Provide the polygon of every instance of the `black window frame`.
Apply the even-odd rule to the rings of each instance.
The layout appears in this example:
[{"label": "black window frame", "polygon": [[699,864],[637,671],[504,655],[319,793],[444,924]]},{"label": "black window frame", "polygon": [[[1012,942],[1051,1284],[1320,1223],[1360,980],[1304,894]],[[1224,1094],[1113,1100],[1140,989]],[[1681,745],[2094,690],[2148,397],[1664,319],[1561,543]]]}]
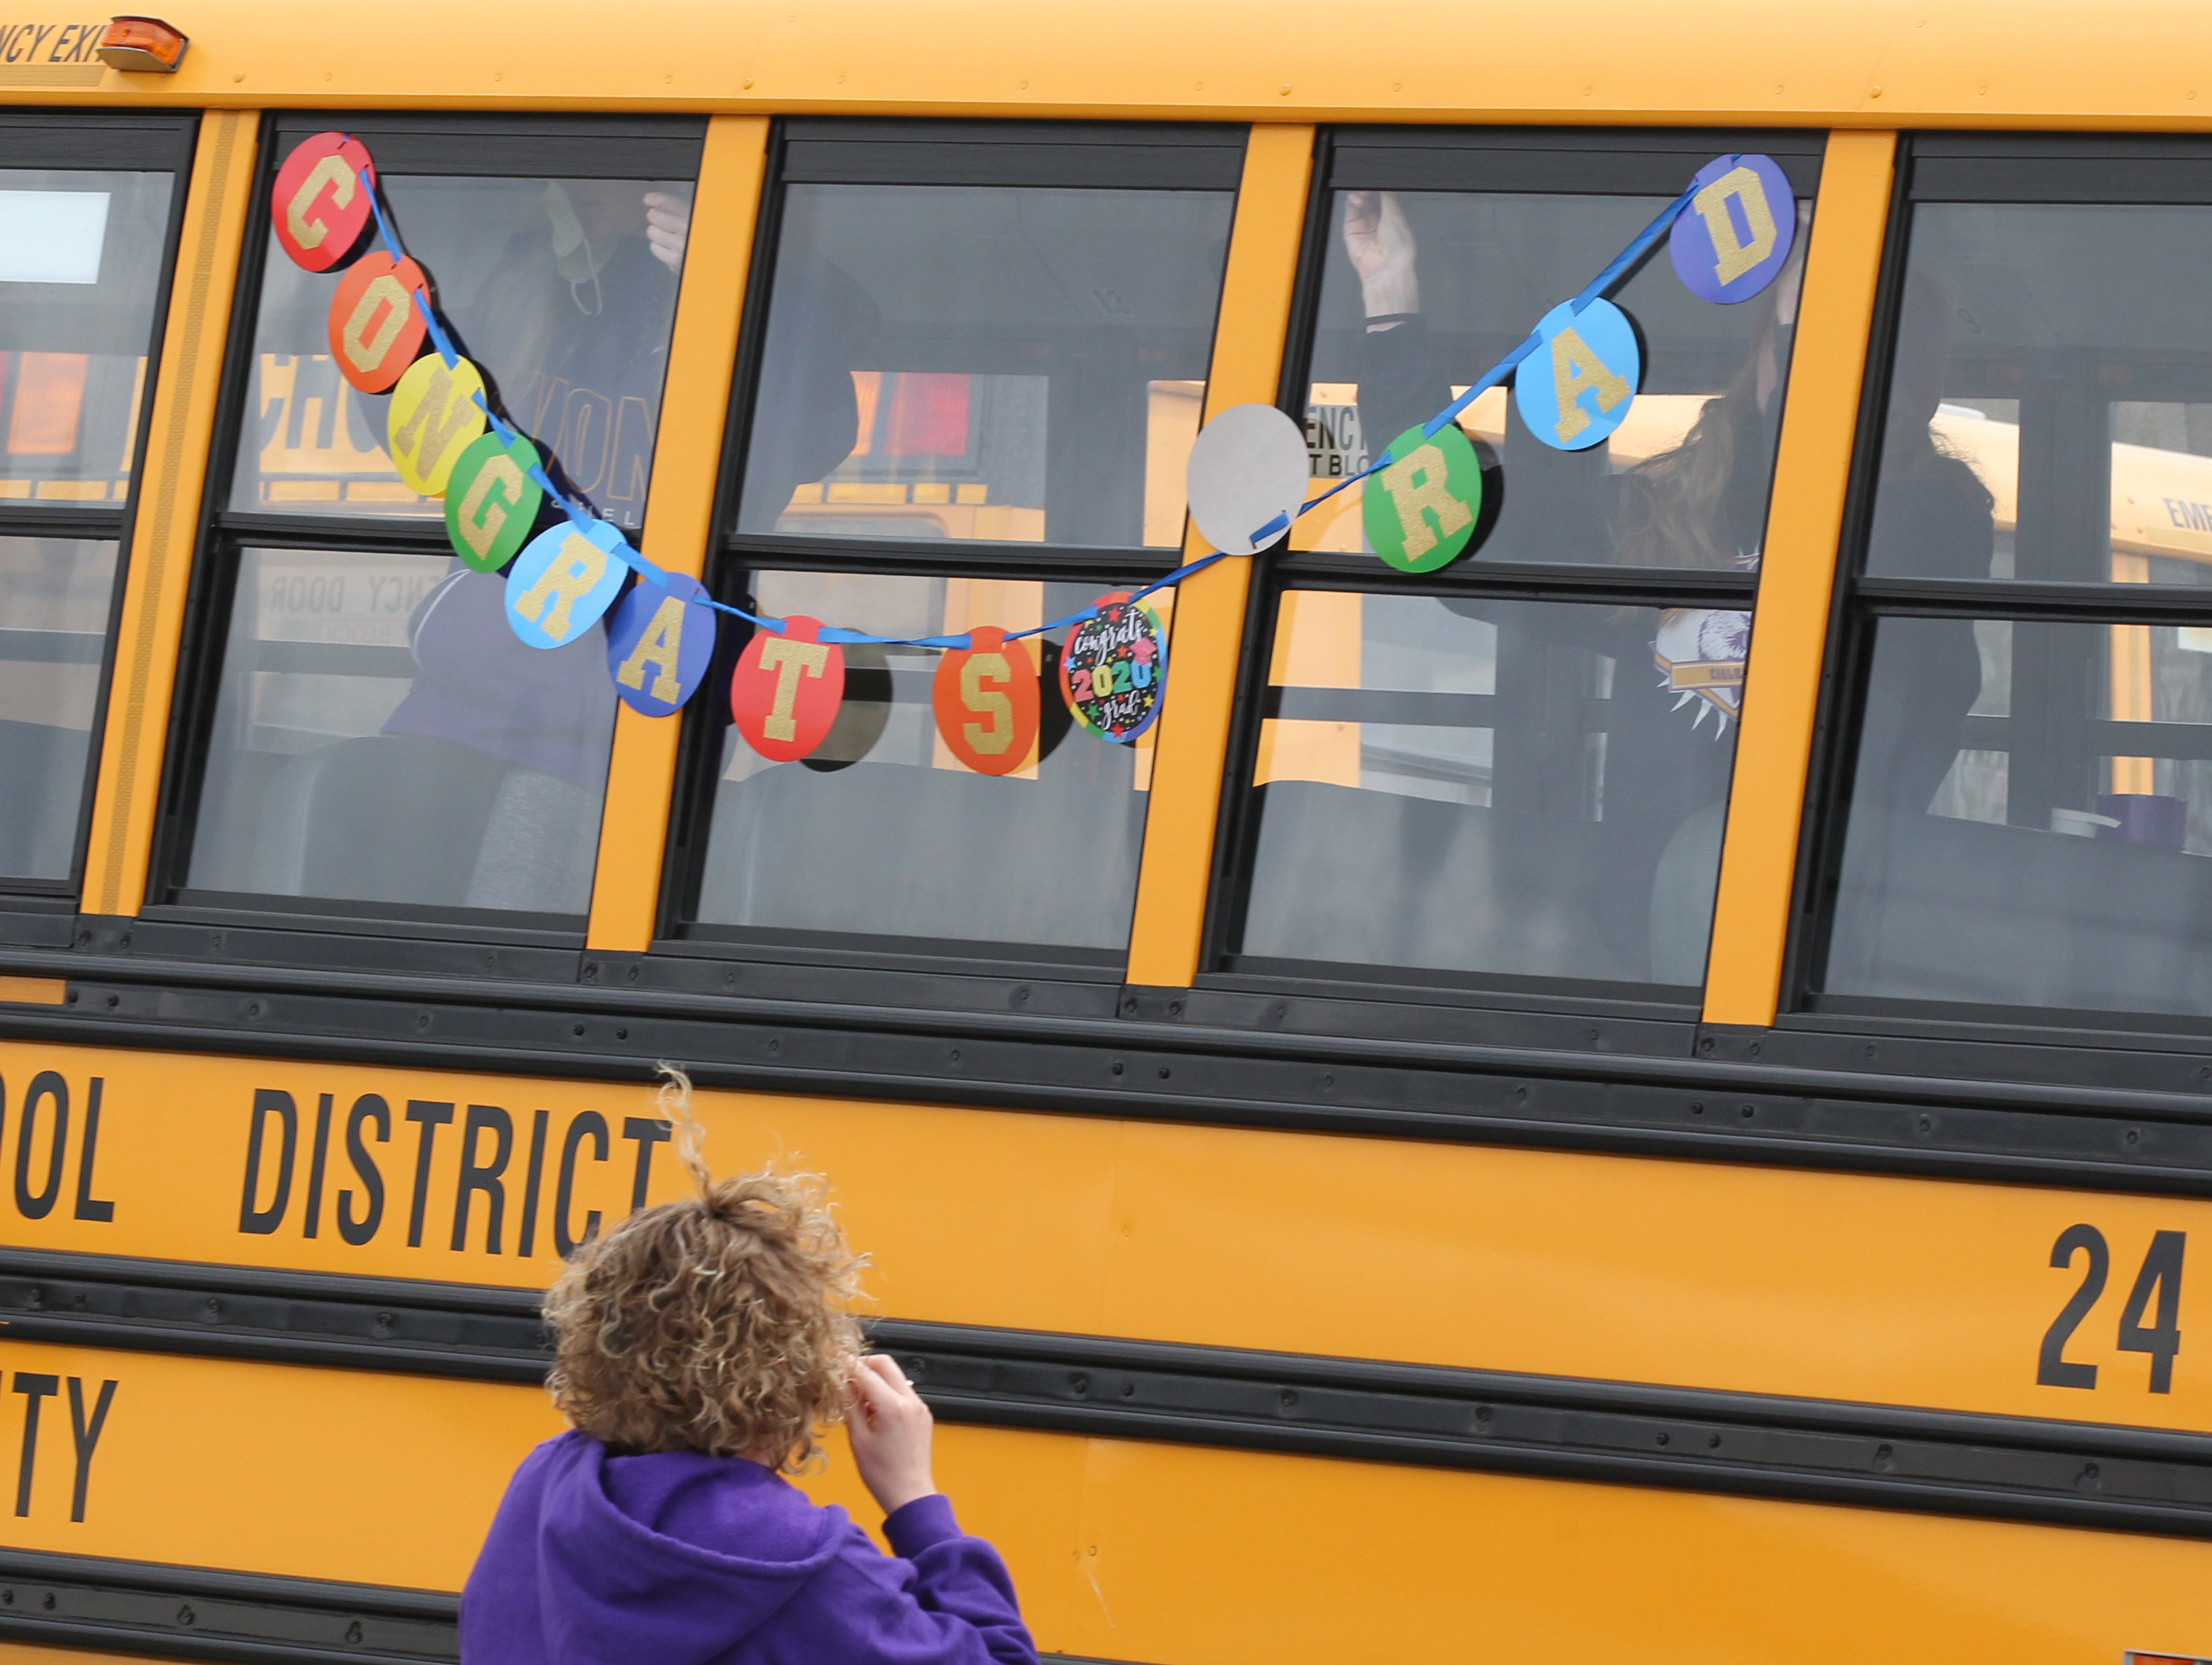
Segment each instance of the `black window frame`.
[{"label": "black window frame", "polygon": [[0,876],[0,945],[52,947],[70,945],[84,878],[93,799],[95,793],[146,453],[160,377],[175,266],[192,176],[200,112],[57,108],[0,111],[0,168],[170,173],[173,182],[147,347],[148,373],[131,442],[132,469],[123,503],[67,511],[0,500],[0,535],[112,541],[116,549],[115,576],[99,665],[97,691],[68,878],[43,880]]},{"label": "black window frame", "polygon": [[[1281,595],[1293,588],[1654,606],[1717,605],[1755,610],[1758,574],[1717,570],[1462,560],[1420,576],[1397,574],[1366,555],[1277,547],[1258,557],[1251,587],[1195,985],[1226,1020],[1279,1029],[1387,1033],[1402,1039],[1467,1040],[1472,1034],[1507,1044],[1654,1053],[1688,1051],[1701,1005],[1658,994],[1665,986],[1454,972],[1314,960],[1264,961],[1232,952],[1249,900],[1259,817],[1253,780],[1263,718],[1273,714],[1269,677]],[[1803,200],[1816,194],[1827,135],[1816,130],[1346,127],[1320,130],[1278,404],[1303,424],[1323,275],[1334,242],[1335,193],[1357,189],[1571,195],[1676,195],[1703,165],[1731,150],[1771,155]]]},{"label": "black window frame", "polygon": [[[1215,191],[1237,198],[1249,129],[1245,124],[971,119],[785,118],[772,128],[714,515],[707,583],[717,599],[743,605],[751,572],[802,571],[999,579],[1093,585],[1099,592],[1139,587],[1182,563],[1182,547],[1128,547],[738,532],[736,527],[788,186],[815,184],[1020,186]],[[807,987],[822,997],[930,1006],[1006,1006],[1008,978],[1023,989],[1016,1009],[1110,1014],[1127,951],[737,927],[697,921],[729,679],[747,629],[725,627],[706,689],[684,711],[653,955],[669,962],[662,978],[720,992],[748,987],[747,964],[774,975],[778,989]]]},{"label": "black window frame", "polygon": [[[2212,207],[2212,139],[2193,136],[1927,131],[1901,135],[1855,439],[1827,636],[1827,664],[1815,720],[1776,1029],[1795,1032],[1790,1054],[1881,1069],[1915,1067],[2036,1080],[2077,1079],[2075,1047],[2200,1054],[2212,1040],[2212,1016],[2015,1006],[1829,994],[1820,988],[1833,927],[1860,732],[1879,622],[1898,617],[2154,625],[2212,623],[2212,586],[1885,576],[1866,571],[1915,209],[1919,204],[2141,204]],[[2166,733],[2153,756],[2186,757],[2191,746],[2212,759],[2212,735]],[[2126,727],[2168,731],[2192,726],[2129,722]],[[1968,724],[1986,729],[2011,719],[1969,717]],[[1909,1054],[1884,1043],[1893,1039],[1913,1044]]]},{"label": "black window frame", "polygon": [[141,936],[186,951],[271,963],[398,970],[432,969],[573,981],[584,945],[587,917],[197,890],[185,884],[223,665],[237,576],[246,549],[449,556],[452,551],[442,518],[271,514],[228,507],[246,416],[276,171],[293,144],[322,131],[348,131],[368,141],[380,173],[536,179],[548,176],[697,179],[708,125],[702,117],[283,110],[264,116],[211,445],[164,763]]}]

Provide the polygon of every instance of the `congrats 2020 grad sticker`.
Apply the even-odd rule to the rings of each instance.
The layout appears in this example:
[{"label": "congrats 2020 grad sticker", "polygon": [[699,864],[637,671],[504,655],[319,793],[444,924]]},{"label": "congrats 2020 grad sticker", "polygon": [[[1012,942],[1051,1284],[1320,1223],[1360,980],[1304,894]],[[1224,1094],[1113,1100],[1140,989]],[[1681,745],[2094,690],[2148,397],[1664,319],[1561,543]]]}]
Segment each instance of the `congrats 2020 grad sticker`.
[{"label": "congrats 2020 grad sticker", "polygon": [[1147,604],[1132,601],[1128,592],[1116,592],[1097,599],[1097,615],[1072,629],[1060,657],[1060,675],[1062,696],[1074,718],[1092,734],[1111,742],[1127,743],[1143,734],[1158,718],[1164,690],[1167,641],[1158,614]]}]

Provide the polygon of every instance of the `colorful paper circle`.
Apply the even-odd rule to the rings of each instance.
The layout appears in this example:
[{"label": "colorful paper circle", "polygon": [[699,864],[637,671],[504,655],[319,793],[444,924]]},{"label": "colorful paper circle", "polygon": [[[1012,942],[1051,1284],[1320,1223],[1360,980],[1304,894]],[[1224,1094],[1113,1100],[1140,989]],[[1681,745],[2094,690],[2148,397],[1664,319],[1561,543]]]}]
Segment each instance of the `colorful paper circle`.
[{"label": "colorful paper circle", "polygon": [[980,774],[996,776],[1010,775],[1027,764],[1036,747],[1041,714],[1038,665],[1026,641],[1008,642],[1002,629],[979,626],[969,631],[971,647],[943,653],[933,681],[933,707],[939,733],[960,763]]},{"label": "colorful paper circle", "polygon": [[1778,166],[1764,154],[1720,157],[1701,169],[1692,181],[1695,195],[1672,227],[1668,252],[1680,278],[1692,293],[1709,301],[1729,305],[1752,299],[1774,281],[1790,256],[1796,228],[1796,204],[1791,187]]},{"label": "colorful paper circle", "polygon": [[836,720],[843,695],[846,665],[838,644],[819,641],[820,621],[796,615],[783,621],[783,632],[758,628],[740,654],[731,686],[732,715],[743,738],[760,756],[775,762],[798,761],[822,744]]},{"label": "colorful paper circle", "polygon": [[295,264],[311,271],[325,271],[342,264],[359,243],[373,214],[374,165],[365,147],[346,134],[332,131],[314,135],[295,145],[278,170],[272,191],[272,229],[281,247]]},{"label": "colorful paper circle", "polygon": [[386,449],[404,482],[421,496],[442,497],[459,459],[487,428],[483,378],[471,361],[457,356],[450,367],[438,352],[418,358],[397,380],[386,412]]},{"label": "colorful paper circle", "polygon": [[387,253],[377,250],[356,261],[339,283],[329,314],[328,336],[334,361],[349,383],[363,392],[383,392],[397,382],[422,350],[426,333],[425,318],[415,298],[418,292],[428,299],[428,282],[421,267],[410,258],[395,263]]},{"label": "colorful paper circle", "polygon": [[1165,635],[1158,615],[1146,603],[1132,603],[1127,591],[1099,597],[1097,617],[1074,626],[1060,658],[1060,683],[1063,699],[1076,720],[1094,735],[1114,743],[1127,743],[1143,734],[1158,718],[1164,693],[1167,657]]},{"label": "colorful paper circle", "polygon": [[562,647],[582,635],[606,613],[630,568],[617,552],[625,546],[621,531],[608,523],[594,520],[583,530],[567,521],[540,534],[522,550],[507,572],[506,605],[510,624],[520,640],[544,650]]},{"label": "colorful paper circle", "polygon": [[1640,352],[1632,325],[1613,302],[1593,299],[1578,314],[1568,302],[1549,312],[1538,324],[1539,346],[1515,371],[1515,401],[1522,420],[1534,436],[1556,449],[1585,450],[1606,440],[1625,418],[1640,380]]},{"label": "colorful paper circle", "polygon": [[532,474],[542,461],[532,441],[518,434],[512,441],[502,441],[495,433],[478,437],[459,453],[445,485],[445,515],[450,543],[463,564],[477,572],[494,573],[507,566],[528,538],[544,495]]},{"label": "colorful paper circle", "polygon": [[665,586],[642,576],[609,615],[607,630],[609,669],[618,698],[650,718],[672,715],[688,701],[708,673],[714,653],[716,622],[714,611],[704,604],[707,592],[696,579],[671,572]]},{"label": "colorful paper circle", "polygon": [[1480,459],[1456,423],[1448,423],[1431,438],[1424,439],[1419,424],[1400,434],[1389,447],[1393,461],[1366,478],[1363,485],[1362,513],[1368,542],[1384,562],[1407,573],[1425,573],[1442,568],[1462,554],[1474,534],[1480,514],[1482,484]]},{"label": "colorful paper circle", "polygon": [[1214,549],[1231,554],[1251,554],[1283,536],[1305,498],[1311,467],[1304,437],[1297,423],[1274,406],[1249,402],[1228,408],[1204,426],[1193,445],[1187,469],[1187,497],[1193,524]]}]

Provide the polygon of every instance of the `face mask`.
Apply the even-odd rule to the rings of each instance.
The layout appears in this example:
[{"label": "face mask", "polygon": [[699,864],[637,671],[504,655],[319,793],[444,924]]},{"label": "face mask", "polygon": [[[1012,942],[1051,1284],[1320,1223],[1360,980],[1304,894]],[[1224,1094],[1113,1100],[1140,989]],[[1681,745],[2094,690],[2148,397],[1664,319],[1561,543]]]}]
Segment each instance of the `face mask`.
[{"label": "face mask", "polygon": [[[565,189],[557,182],[547,181],[543,199],[550,225],[557,273],[570,284],[578,308],[588,314],[598,313],[602,304],[597,275],[600,261]],[[581,285],[591,284],[592,296],[587,305]]]}]

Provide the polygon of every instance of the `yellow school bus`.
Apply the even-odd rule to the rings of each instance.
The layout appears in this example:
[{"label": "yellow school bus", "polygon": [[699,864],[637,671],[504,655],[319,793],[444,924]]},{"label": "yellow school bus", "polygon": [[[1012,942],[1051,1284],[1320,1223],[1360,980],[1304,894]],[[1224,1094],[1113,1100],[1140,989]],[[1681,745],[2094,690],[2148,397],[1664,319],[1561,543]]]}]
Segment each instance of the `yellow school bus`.
[{"label": "yellow school bus", "polygon": [[[653,1094],[662,1062],[690,1072],[719,1170],[794,1161],[829,1173],[871,1273],[874,1330],[933,1402],[945,1487],[1006,1557],[1047,1654],[1147,1665],[1444,1658],[2101,1665],[2212,1658],[2212,14],[2164,4],[1283,6],[735,3],[295,9],[192,0],[153,21],[30,7],[0,22],[0,1430],[14,1506],[0,1559],[0,1659],[453,1660],[457,1595],[513,1466],[554,1430],[535,1302],[566,1252],[682,1183]],[[420,352],[433,380],[466,358],[553,488],[511,531],[564,537],[558,500],[725,607],[696,696],[649,715],[602,627],[527,646],[453,515],[390,382]],[[1640,349],[1637,395],[1601,443],[1559,449],[1492,370],[1714,162],[1763,157],[1772,282],[1716,305],[1656,250],[1608,286]],[[1256,403],[1303,426],[1310,508],[1285,536],[1152,596],[1171,666],[1142,734],[1103,738],[1060,696],[1073,619],[1209,553],[1186,513],[1186,464],[1206,422]],[[1480,521],[1449,564],[1407,572],[1378,556],[1370,500],[1392,438],[1451,409],[1481,479]],[[983,627],[1027,634],[1036,720],[988,770],[932,718],[940,655]],[[804,743],[740,716],[753,617],[839,626],[844,693]],[[424,307],[342,315],[405,253]],[[804,1483],[861,1512],[842,1459]]]}]

